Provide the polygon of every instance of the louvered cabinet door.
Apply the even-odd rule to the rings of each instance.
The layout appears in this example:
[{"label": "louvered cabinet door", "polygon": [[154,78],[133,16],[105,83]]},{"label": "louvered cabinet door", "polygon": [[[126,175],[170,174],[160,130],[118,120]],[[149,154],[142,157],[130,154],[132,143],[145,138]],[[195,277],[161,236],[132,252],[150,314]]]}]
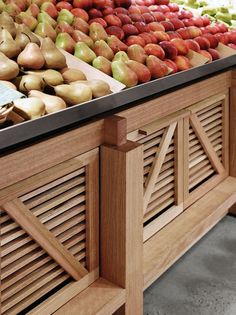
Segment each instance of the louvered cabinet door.
[{"label": "louvered cabinet door", "polygon": [[1,314],[17,314],[21,312],[25,314],[34,306],[56,292],[62,290],[66,290],[94,272],[94,281],[97,276],[98,260],[98,150],[93,151],[74,158],[5,189],[0,192],[1,256]]},{"label": "louvered cabinet door", "polygon": [[228,175],[229,161],[229,135],[229,106],[228,95],[217,95],[199,103],[194,105],[189,108],[190,116],[184,119],[184,131],[185,163],[184,167],[185,175],[184,174],[185,182],[185,207],[187,207],[198,199],[214,187]]},{"label": "louvered cabinet door", "polygon": [[182,111],[169,117],[154,122],[139,129],[130,134],[128,138],[143,145],[144,154],[143,169],[143,176],[144,222],[144,242],[148,239],[160,229],[167,224],[183,211],[183,123],[183,118],[189,113]]}]

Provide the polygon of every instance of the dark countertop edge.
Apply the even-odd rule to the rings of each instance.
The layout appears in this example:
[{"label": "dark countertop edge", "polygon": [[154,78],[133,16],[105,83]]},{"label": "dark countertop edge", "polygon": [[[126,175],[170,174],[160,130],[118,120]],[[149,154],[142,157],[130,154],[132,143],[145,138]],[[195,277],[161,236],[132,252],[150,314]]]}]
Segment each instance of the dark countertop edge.
[{"label": "dark countertop edge", "polygon": [[34,120],[11,126],[0,130],[0,152],[4,151],[12,147],[19,147],[19,145],[28,141],[33,141],[36,139],[43,138],[63,128],[69,128],[75,123],[77,127],[86,120],[92,119],[99,115],[122,107],[122,111],[125,105],[135,102],[162,92],[166,92],[169,90],[193,81],[229,68],[236,64],[236,55],[233,55],[202,66],[196,67],[189,70],[180,72],[166,77],[148,82],[101,98],[79,105],[74,106],[47,116]]}]

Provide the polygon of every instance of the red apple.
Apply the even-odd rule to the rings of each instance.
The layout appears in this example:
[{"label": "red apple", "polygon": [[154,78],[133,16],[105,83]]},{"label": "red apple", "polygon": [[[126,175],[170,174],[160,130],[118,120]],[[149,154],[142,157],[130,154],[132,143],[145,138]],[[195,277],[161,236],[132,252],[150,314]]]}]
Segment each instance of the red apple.
[{"label": "red apple", "polygon": [[124,14],[117,14],[117,16],[120,20],[123,25],[128,24],[132,24],[132,20],[131,19],[128,15]]},{"label": "red apple", "polygon": [[88,12],[90,20],[91,19],[98,18],[102,18],[103,16],[101,11],[95,8],[91,8]]},{"label": "red apple", "polygon": [[153,34],[144,32],[144,33],[139,34],[139,38],[140,37],[144,39],[146,44],[151,43],[157,44],[155,43],[157,43],[157,39],[156,38]]},{"label": "red apple", "polygon": [[165,58],[165,52],[162,47],[158,46],[160,45],[149,43],[151,44],[147,44],[144,48],[144,49],[148,56],[149,55],[153,55],[157,57],[162,60]]},{"label": "red apple", "polygon": [[143,15],[137,14],[131,13],[133,14],[129,14],[129,16],[133,22],[144,22],[144,20],[142,16]]},{"label": "red apple", "polygon": [[220,58],[220,56],[218,51],[214,49],[210,48],[209,50],[208,48],[208,52],[211,54],[213,62],[215,60],[221,59]]},{"label": "red apple", "polygon": [[126,24],[122,26],[122,29],[125,35],[127,36],[134,35],[138,35],[139,33],[138,29],[132,24]]},{"label": "red apple", "polygon": [[194,51],[198,52],[200,51],[200,47],[198,43],[192,39],[189,39],[184,42],[187,44],[188,48]]},{"label": "red apple", "polygon": [[128,9],[128,13],[131,14],[139,14],[140,16],[141,12],[138,6],[134,5],[131,5]]},{"label": "red apple", "polygon": [[161,31],[157,31],[153,32],[153,34],[156,38],[158,43],[159,42],[164,41],[169,41],[170,39],[169,35],[165,32]]},{"label": "red apple", "polygon": [[[178,53],[178,51],[174,44],[168,41],[162,41],[164,42],[160,42],[159,45],[161,46],[165,53],[165,57],[168,59],[172,59],[173,60],[177,57]],[[145,50],[145,47],[144,48]]]},{"label": "red apple", "polygon": [[116,7],[118,8],[114,8],[114,13],[119,14],[126,14],[127,15],[128,14],[128,10],[122,7]]},{"label": "red apple", "polygon": [[79,17],[86,21],[87,23],[89,19],[89,17],[88,13],[84,10],[80,8],[73,8],[71,11],[71,12],[74,16]]},{"label": "red apple", "polygon": [[166,5],[160,5],[159,7],[161,12],[165,13],[170,12],[170,8]]},{"label": "red apple", "polygon": [[202,16],[202,20],[205,27],[206,26],[211,24],[211,21],[207,15],[203,15],[205,16]]},{"label": "red apple", "polygon": [[148,24],[148,27],[150,31],[165,31],[165,28],[161,23],[157,22],[152,22]]},{"label": "red apple", "polygon": [[186,27],[185,26],[183,22],[179,19],[177,18],[172,18],[174,19],[170,19],[170,21],[173,25],[175,29],[176,30],[182,28]]},{"label": "red apple", "polygon": [[235,44],[236,46],[236,31],[233,31],[229,33],[229,39],[230,43]]},{"label": "red apple", "polygon": [[174,38],[183,38],[180,36],[181,35],[176,32],[172,31],[166,33],[169,35],[170,40]]},{"label": "red apple", "polygon": [[146,32],[146,33],[150,31],[149,26],[144,22],[136,22],[135,21],[134,26],[138,29],[139,33],[143,33]]},{"label": "red apple", "polygon": [[106,31],[108,35],[114,35],[120,39],[121,40],[125,37],[125,33],[124,32],[120,27],[116,26],[110,26],[106,28]]},{"label": "red apple", "polygon": [[167,20],[178,18],[178,17],[177,13],[173,12],[168,12],[164,13],[164,14]]},{"label": "red apple", "polygon": [[228,28],[225,24],[221,23],[216,23],[216,24],[218,28],[220,33],[223,33],[228,32]]},{"label": "red apple", "polygon": [[92,0],[93,4],[94,7],[100,10],[102,10],[109,6],[113,7],[113,2],[110,0]]},{"label": "red apple", "polygon": [[169,3],[168,6],[171,12],[178,12],[179,10],[179,6],[175,3]]},{"label": "red apple", "polygon": [[172,42],[177,49],[178,51],[179,56],[180,55],[186,55],[189,51],[188,45],[187,45],[183,39],[177,38],[175,38],[171,40],[171,44]]},{"label": "red apple", "polygon": [[167,31],[174,31],[175,29],[172,23],[168,21],[162,21],[160,22],[164,27],[166,32]]},{"label": "red apple", "polygon": [[143,13],[142,16],[146,24],[147,22],[147,24],[155,21],[156,21],[155,17],[150,13]]},{"label": "red apple", "polygon": [[61,1],[56,4],[56,8],[59,12],[60,11],[63,9],[68,9],[66,10],[71,11],[73,8],[71,4],[65,1]]},{"label": "red apple", "polygon": [[102,15],[104,16],[114,14],[114,11],[112,7],[107,7],[102,10]]},{"label": "red apple", "polygon": [[134,44],[137,44],[143,47],[146,45],[145,40],[139,36],[132,35],[128,37],[125,42],[127,46],[130,46]]},{"label": "red apple", "polygon": [[210,48],[214,48],[213,49],[217,47],[219,42],[219,40],[216,35],[213,35],[209,33],[207,34],[203,34],[203,37],[207,38],[209,40],[210,44]]},{"label": "red apple", "polygon": [[173,70],[173,73],[177,73],[178,72],[178,68],[174,61],[173,61],[169,59],[164,59],[165,64],[171,69]]},{"label": "red apple", "polygon": [[230,38],[228,34],[226,33],[221,33],[223,34],[218,33],[214,35],[218,41],[224,44],[224,45],[228,45],[229,41],[230,43]]},{"label": "red apple", "polygon": [[141,12],[141,14],[146,13],[150,13],[150,11],[148,7],[144,5],[140,5],[139,8]]},{"label": "red apple", "polygon": [[93,4],[93,0],[73,0],[73,7],[76,8],[88,9],[92,7]]},{"label": "red apple", "polygon": [[167,0],[155,0],[155,3],[158,5],[169,5],[169,2],[171,1]]},{"label": "red apple", "polygon": [[116,6],[119,7],[129,8],[131,6],[132,2],[131,0],[114,0]]},{"label": "red apple", "polygon": [[178,69],[178,71],[188,70],[191,66],[190,62],[188,58],[184,56],[177,56],[175,60],[174,61]]},{"label": "red apple", "polygon": [[160,12],[152,12],[152,14],[155,18],[157,22],[165,21],[165,19],[166,19],[164,14]]},{"label": "red apple", "polygon": [[104,16],[104,20],[106,21],[108,26],[116,26],[121,27],[122,25],[121,20],[117,16],[113,14],[109,14],[109,15]]},{"label": "red apple", "polygon": [[201,50],[198,52],[209,60],[208,62],[212,62],[213,59],[212,56],[208,51],[204,50]]},{"label": "red apple", "polygon": [[202,33],[201,29],[195,26],[190,26],[189,28],[188,26],[188,31],[190,35],[190,38],[194,39],[193,38],[203,35],[202,34]]},{"label": "red apple", "polygon": [[193,21],[195,26],[199,27],[203,27],[204,25],[203,21],[201,17],[193,17],[192,20]]},{"label": "red apple", "polygon": [[190,37],[190,33],[188,29],[188,28],[185,27],[185,28],[178,29],[177,32],[181,37],[183,39],[190,39],[191,35]]},{"label": "red apple", "polygon": [[204,28],[210,33],[214,35],[215,34],[219,32],[219,28],[215,25],[209,25]]}]

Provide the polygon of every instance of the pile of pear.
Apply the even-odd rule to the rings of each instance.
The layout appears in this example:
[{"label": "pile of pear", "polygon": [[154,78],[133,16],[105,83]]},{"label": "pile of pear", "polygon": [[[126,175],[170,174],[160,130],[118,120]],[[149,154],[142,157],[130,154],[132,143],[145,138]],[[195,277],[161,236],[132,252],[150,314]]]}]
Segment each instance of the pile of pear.
[{"label": "pile of pear", "polygon": [[63,53],[56,47],[54,42],[48,36],[40,41],[24,24],[15,25],[13,20],[8,16],[8,20],[0,30],[0,83],[4,84],[23,93],[26,97],[13,101],[13,110],[19,114],[25,119],[36,119],[46,114],[50,114],[66,108],[68,106],[80,104],[89,101],[93,98],[100,97],[111,93],[109,84],[101,80],[88,80],[83,72],[78,69],[72,69],[67,67],[66,59]]}]

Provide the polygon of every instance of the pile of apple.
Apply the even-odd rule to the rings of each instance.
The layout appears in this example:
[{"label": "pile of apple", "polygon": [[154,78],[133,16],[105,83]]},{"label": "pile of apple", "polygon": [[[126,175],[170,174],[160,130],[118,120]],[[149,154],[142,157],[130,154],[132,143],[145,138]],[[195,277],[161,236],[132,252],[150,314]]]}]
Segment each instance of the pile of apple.
[{"label": "pile of apple", "polygon": [[226,25],[222,23],[212,24],[208,16],[194,17],[191,11],[180,9],[176,3],[171,3],[167,0],[68,0],[64,1],[48,0],[6,0],[3,9],[12,15],[17,23],[23,23],[38,35],[42,37],[50,37],[58,47],[62,48],[107,74],[129,87],[168,75],[168,74],[189,69],[191,65],[187,57],[190,49],[205,56],[210,62],[220,58],[217,48],[219,42],[236,49],[236,31],[229,31]]}]

